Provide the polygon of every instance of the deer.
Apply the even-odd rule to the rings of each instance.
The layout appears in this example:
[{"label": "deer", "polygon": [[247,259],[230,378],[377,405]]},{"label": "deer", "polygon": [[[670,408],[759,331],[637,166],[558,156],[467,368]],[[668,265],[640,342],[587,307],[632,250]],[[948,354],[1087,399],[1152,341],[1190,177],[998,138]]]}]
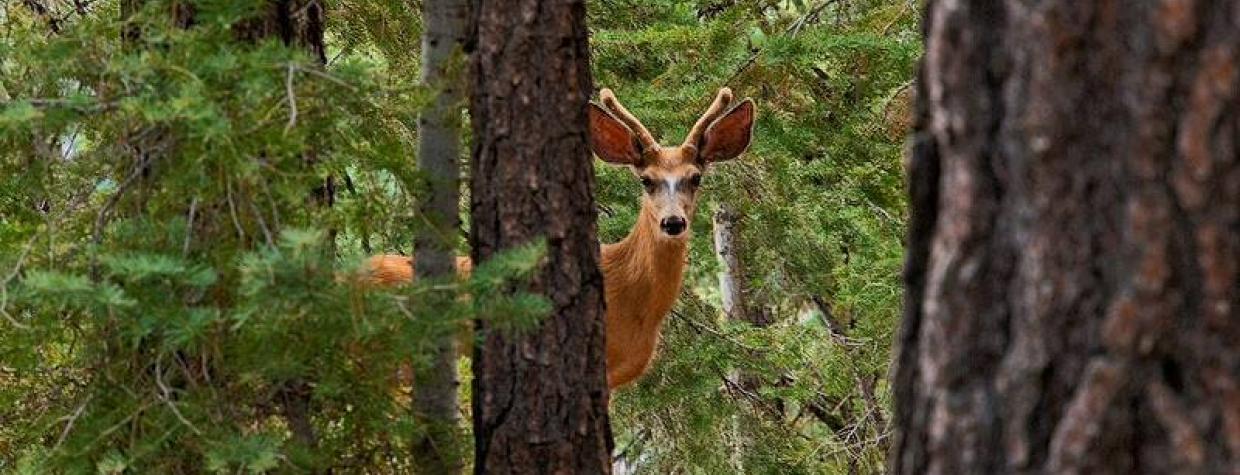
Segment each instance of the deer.
[{"label": "deer", "polygon": [[[642,123],[620,103],[613,91],[605,88],[600,91],[599,100],[588,105],[588,125],[591,151],[605,163],[628,167],[643,186],[640,213],[628,235],[618,242],[602,245],[600,266],[604,282],[607,387],[612,390],[631,384],[647,371],[656,354],[663,324],[679,296],[687,266],[691,227],[703,176],[712,164],[735,159],[747,150],[752,139],[756,111],[753,100],[748,98],[735,103],[732,91],[725,87],[720,89],[704,114],[699,118],[679,145],[662,146]],[[413,258],[396,255],[380,255],[370,258],[365,267],[370,282],[379,285],[393,285],[413,281]],[[468,257],[457,257],[458,273],[467,275],[472,265]]]}]

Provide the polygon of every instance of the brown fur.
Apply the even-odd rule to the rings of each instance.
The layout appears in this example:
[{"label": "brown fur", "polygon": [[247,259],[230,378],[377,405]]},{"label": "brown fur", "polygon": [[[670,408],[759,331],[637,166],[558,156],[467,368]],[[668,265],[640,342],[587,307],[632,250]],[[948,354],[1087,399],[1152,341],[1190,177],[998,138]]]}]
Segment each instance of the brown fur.
[{"label": "brown fur", "polygon": [[[687,263],[687,240],[670,240],[657,237],[657,225],[649,211],[643,211],[643,216],[628,237],[620,242],[602,246],[601,250],[606,304],[607,360],[609,388],[614,388],[627,384],[643,374],[653,357],[658,341],[662,321],[675,303],[680,290],[683,272]],[[414,277],[411,257],[398,255],[377,255],[367,261],[365,278],[368,283],[386,286],[412,282]],[[458,271],[466,277],[473,264],[468,257],[458,257]],[[413,378],[403,368],[399,379],[406,382]],[[460,345],[463,351],[468,345]]]},{"label": "brown fur", "polygon": [[[367,260],[362,272],[359,276],[365,284],[387,287],[413,282],[415,278],[415,263],[412,257],[400,255],[386,254],[373,256]],[[456,349],[459,354],[468,354],[472,349],[472,329],[467,325],[462,325],[457,334]],[[413,383],[413,373],[412,366],[406,363],[401,365],[396,375],[399,386],[408,389]],[[456,262],[457,274],[463,279],[468,278],[472,271],[472,260],[466,256],[456,256]]]},{"label": "brown fur", "polygon": [[652,360],[657,347],[662,323],[678,297],[681,288],[683,273],[687,265],[687,238],[674,240],[661,237],[653,211],[645,205],[630,236],[617,243],[602,246],[601,255],[607,311],[606,317],[607,371],[609,387],[614,388],[628,384],[643,374]]},{"label": "brown fur", "polygon": [[[368,283],[382,285],[394,285],[414,281],[414,263],[411,257],[399,255],[377,255],[368,259],[365,269],[364,278]],[[464,278],[468,278],[472,269],[472,262],[470,258],[465,256],[457,256],[456,263],[458,274]]]},{"label": "brown fur", "polygon": [[[597,156],[611,163],[629,165],[639,177],[659,184],[659,191],[643,193],[641,212],[630,234],[620,242],[601,246],[601,268],[604,277],[606,312],[606,357],[608,386],[612,389],[631,383],[646,371],[657,349],[661,326],[679,296],[687,262],[690,233],[687,229],[678,236],[669,236],[660,229],[660,221],[669,217],[683,218],[688,224],[696,207],[697,187],[691,184],[692,177],[701,175],[709,162],[728,160],[741,154],[749,145],[754,117],[753,102],[746,100],[725,111],[732,98],[731,91],[724,87],[682,146],[660,147],[645,128],[605,89],[601,94],[604,105],[592,104],[590,112],[591,146]],[[391,285],[413,281],[412,261],[408,256],[380,255],[368,260],[366,277],[372,284]],[[457,266],[462,276],[468,276],[472,265],[468,257],[458,257]]]}]

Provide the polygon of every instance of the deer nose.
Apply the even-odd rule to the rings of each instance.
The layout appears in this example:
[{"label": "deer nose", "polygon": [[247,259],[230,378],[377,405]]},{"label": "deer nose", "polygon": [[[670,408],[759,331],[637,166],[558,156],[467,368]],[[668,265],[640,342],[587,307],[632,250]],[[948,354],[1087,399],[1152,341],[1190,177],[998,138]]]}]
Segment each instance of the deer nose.
[{"label": "deer nose", "polygon": [[685,218],[674,216],[662,219],[660,226],[665,233],[671,236],[676,236],[682,233],[686,229],[687,225]]}]

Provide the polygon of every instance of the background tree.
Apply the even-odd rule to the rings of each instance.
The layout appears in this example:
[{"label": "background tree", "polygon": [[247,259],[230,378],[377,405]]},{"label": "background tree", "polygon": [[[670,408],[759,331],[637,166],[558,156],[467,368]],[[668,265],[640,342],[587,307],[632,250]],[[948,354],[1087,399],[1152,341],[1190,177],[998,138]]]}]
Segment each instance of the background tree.
[{"label": "background tree", "polygon": [[1139,3],[1119,8],[1100,2],[1049,1],[1032,8],[990,1],[930,2],[927,6],[915,147],[910,168],[911,219],[906,270],[907,295],[894,386],[897,432],[890,466],[895,473],[1229,473],[1240,467],[1240,336],[1238,262],[1240,243],[1240,174],[1235,147],[1239,135],[1237,101],[1240,3],[1229,1]]},{"label": "background tree", "polygon": [[[467,0],[428,0],[423,3],[422,82],[434,91],[435,101],[423,111],[418,121],[417,163],[428,184],[427,196],[420,205],[421,213],[430,224],[420,228],[414,248],[416,253],[416,273],[419,279],[453,280],[456,276],[457,243],[460,235],[459,166],[464,83],[462,50],[467,34],[469,5]],[[417,436],[414,455],[420,472],[442,474],[459,473],[464,457],[457,440],[458,416],[457,348],[455,334],[442,335],[430,367],[414,370],[413,398],[415,417],[420,417],[429,434]]]},{"label": "background tree", "polygon": [[551,314],[537,330],[521,335],[502,334],[483,321],[476,327],[483,341],[474,352],[473,410],[477,473],[610,473],[612,438],[609,422],[604,349],[604,308],[596,224],[593,166],[587,136],[586,104],[592,93],[585,6],[583,0],[481,0],[474,3],[474,32],[471,42],[471,112],[474,134],[471,192],[471,240],[474,262],[484,262],[501,250],[544,239],[547,245],[547,259],[530,284],[530,292],[544,294],[554,306]]}]

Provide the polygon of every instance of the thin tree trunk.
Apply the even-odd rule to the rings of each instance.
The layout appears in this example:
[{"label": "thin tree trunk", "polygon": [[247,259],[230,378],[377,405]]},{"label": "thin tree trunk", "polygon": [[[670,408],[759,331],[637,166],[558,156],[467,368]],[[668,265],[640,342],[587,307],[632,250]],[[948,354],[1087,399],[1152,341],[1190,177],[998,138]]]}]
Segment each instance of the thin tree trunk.
[{"label": "thin tree trunk", "polygon": [[[418,123],[418,163],[429,184],[428,194],[421,204],[421,211],[431,225],[418,234],[415,249],[417,256],[416,274],[420,279],[452,277],[456,273],[455,242],[460,232],[459,209],[459,145],[461,134],[462,76],[448,70],[451,60],[461,50],[467,33],[469,5],[466,0],[425,0],[424,5],[424,28],[422,48],[422,82],[438,91],[435,102],[422,113]],[[413,405],[415,417],[426,431],[414,441],[414,458],[420,473],[453,474],[462,471],[463,459],[457,439],[457,397],[458,383],[456,370],[457,352],[455,335],[446,335],[436,350],[430,368],[414,372]]]},{"label": "thin tree trunk", "polygon": [[768,326],[772,323],[770,317],[760,304],[752,299],[752,293],[749,288],[748,281],[740,256],[740,215],[728,205],[721,203],[713,215],[713,232],[715,253],[721,268],[718,276],[722,300],[722,308],[731,320],[747,322],[760,327]]},{"label": "thin tree trunk", "polygon": [[745,293],[742,288],[744,281],[735,242],[738,216],[726,205],[721,204],[713,216],[713,232],[716,257],[720,265],[719,280],[722,308],[727,316],[732,320],[741,321],[746,321],[746,302]]},{"label": "thin tree trunk", "polygon": [[892,473],[1240,473],[1240,169],[1236,147],[1240,139],[1240,2],[1222,0],[1139,2],[1052,0],[1034,3],[930,0],[926,6],[925,55],[920,73],[915,146],[909,169],[911,214],[905,275],[907,290],[893,386],[897,432],[890,459]]},{"label": "thin tree trunk", "polygon": [[[741,262],[740,215],[729,205],[720,203],[713,214],[713,228],[714,250],[721,269],[718,276],[720,288],[722,309],[730,321],[747,323],[757,327],[766,327],[773,323],[760,304],[754,301],[748,285],[749,279]],[[758,375],[734,369],[726,376],[730,381],[726,386],[735,385],[747,394],[756,396],[752,402],[759,406],[767,405],[768,401],[757,398],[764,381]],[[735,415],[732,421],[732,431],[737,441],[737,446],[733,448],[731,461],[734,469],[740,472],[745,471],[741,455],[744,445],[753,442],[751,438],[746,437],[747,429],[741,422],[740,415]],[[784,402],[781,398],[776,398],[765,408],[760,408],[778,420],[783,418]],[[755,359],[762,354],[754,354]]]},{"label": "thin tree trunk", "polygon": [[485,343],[475,348],[473,398],[477,473],[610,473],[612,441],[609,423],[604,348],[604,307],[595,219],[593,164],[588,146],[586,107],[591,88],[584,0],[474,0],[473,9],[471,114],[474,127],[471,206],[473,258],[480,263],[504,249],[546,238],[548,255],[527,290],[547,296],[554,310],[536,329],[517,335],[493,331],[485,321],[477,322]]},{"label": "thin tree trunk", "polygon": [[[718,277],[720,289],[722,309],[729,320],[740,322],[750,322],[750,316],[746,303],[748,302],[745,285],[747,281],[742,269],[738,252],[739,216],[727,204],[720,204],[713,214],[713,233],[715,254],[720,266]],[[731,449],[730,463],[732,468],[739,472],[745,471],[741,455],[745,444],[751,442],[746,436],[738,414],[732,416],[731,429],[735,444]],[[757,394],[756,388],[760,385],[760,381],[751,374],[743,374],[733,367],[726,377],[748,393]]]}]

